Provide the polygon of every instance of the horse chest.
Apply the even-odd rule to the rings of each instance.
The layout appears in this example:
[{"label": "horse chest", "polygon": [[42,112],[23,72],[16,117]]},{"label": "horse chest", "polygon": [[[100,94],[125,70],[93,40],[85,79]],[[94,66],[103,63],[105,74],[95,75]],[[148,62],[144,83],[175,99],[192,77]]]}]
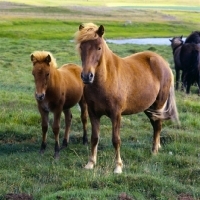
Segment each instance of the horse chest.
[{"label": "horse chest", "polygon": [[101,93],[101,90],[91,90],[91,92],[88,88],[88,90],[85,90],[85,98],[88,105],[89,109],[91,108],[92,111],[97,115],[102,116],[100,115],[105,115],[110,116],[111,113],[115,110],[120,107],[120,103],[118,102],[120,99],[119,97],[115,96],[112,95],[111,92],[107,93]]}]

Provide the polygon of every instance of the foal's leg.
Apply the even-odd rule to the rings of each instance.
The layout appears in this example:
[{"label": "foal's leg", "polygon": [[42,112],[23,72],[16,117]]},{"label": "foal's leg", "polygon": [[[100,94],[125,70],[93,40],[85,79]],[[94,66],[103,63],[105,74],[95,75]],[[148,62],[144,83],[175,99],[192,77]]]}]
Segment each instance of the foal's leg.
[{"label": "foal's leg", "polygon": [[100,121],[100,117],[96,117],[95,115],[91,114],[90,115],[90,119],[92,127],[91,144],[91,154],[88,162],[86,166],[84,167],[87,169],[93,169],[94,165],[96,164],[97,156],[97,150],[99,139],[99,131]]},{"label": "foal's leg", "polygon": [[121,118],[121,114],[116,115],[118,116],[111,117],[112,123],[112,142],[115,149],[115,154],[116,158],[115,156],[116,166],[114,172],[115,173],[122,173],[122,168],[123,166],[120,154],[120,147],[121,143],[120,134],[120,128]]},{"label": "foal's leg", "polygon": [[154,121],[151,119],[150,118],[151,125],[152,123],[154,133],[153,138],[153,143],[152,152],[153,154],[157,154],[158,153],[158,149],[161,148],[160,141],[160,134],[162,127],[162,120],[158,120]]},{"label": "foal's leg", "polygon": [[54,112],[54,116],[53,125],[52,127],[55,138],[55,150],[54,157],[55,159],[59,159],[59,152],[60,148],[59,143],[59,139],[60,123],[61,111],[56,111],[58,112]]},{"label": "foal's leg", "polygon": [[87,126],[88,112],[87,105],[85,101],[84,97],[82,97],[79,103],[79,105],[81,109],[81,119],[83,127],[83,144],[88,144],[87,130]]},{"label": "foal's leg", "polygon": [[65,116],[65,133],[61,149],[65,148],[65,146],[66,148],[69,142],[69,135],[72,118],[72,115],[70,109],[65,110],[63,111]]},{"label": "foal's leg", "polygon": [[43,154],[46,148],[47,144],[46,139],[47,141],[47,137],[48,123],[48,118],[49,112],[46,111],[40,108],[39,107],[39,111],[41,115],[42,121],[41,125],[42,127],[42,142],[40,150],[40,154]]}]

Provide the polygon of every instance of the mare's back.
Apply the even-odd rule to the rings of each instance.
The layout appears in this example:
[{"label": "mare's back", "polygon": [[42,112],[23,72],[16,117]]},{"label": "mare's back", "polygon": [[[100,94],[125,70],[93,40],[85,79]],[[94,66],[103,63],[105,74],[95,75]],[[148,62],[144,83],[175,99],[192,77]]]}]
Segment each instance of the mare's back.
[{"label": "mare's back", "polygon": [[65,81],[70,82],[75,84],[76,83],[81,84],[82,86],[81,73],[82,69],[78,65],[72,64],[66,64],[64,65],[58,69],[60,73],[61,73],[65,80]]},{"label": "mare's back", "polygon": [[[166,68],[168,69],[169,67],[167,62],[159,55],[155,53],[150,51],[145,51],[147,52],[142,52],[134,54],[130,56],[124,58],[126,62],[131,63],[132,63],[132,66],[135,70],[139,70],[145,72],[143,73],[150,71],[148,70],[153,71],[162,70]],[[151,62],[155,62],[158,64],[154,65],[150,65]]]}]

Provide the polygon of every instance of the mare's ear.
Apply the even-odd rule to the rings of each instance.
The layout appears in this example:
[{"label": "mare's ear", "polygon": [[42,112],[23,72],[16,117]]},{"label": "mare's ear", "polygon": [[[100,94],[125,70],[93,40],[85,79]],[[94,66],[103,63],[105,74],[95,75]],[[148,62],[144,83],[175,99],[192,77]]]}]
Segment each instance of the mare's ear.
[{"label": "mare's ear", "polygon": [[99,30],[98,28],[97,33],[101,38],[104,33],[104,29],[103,25],[100,25]]},{"label": "mare's ear", "polygon": [[174,40],[170,39],[168,40],[171,42]]},{"label": "mare's ear", "polygon": [[79,31],[83,29],[85,27],[82,25],[83,24],[79,25]]},{"label": "mare's ear", "polygon": [[183,35],[180,37],[182,40]]},{"label": "mare's ear", "polygon": [[44,61],[49,65],[50,61],[51,63],[51,58],[49,54],[48,55],[45,59]]}]

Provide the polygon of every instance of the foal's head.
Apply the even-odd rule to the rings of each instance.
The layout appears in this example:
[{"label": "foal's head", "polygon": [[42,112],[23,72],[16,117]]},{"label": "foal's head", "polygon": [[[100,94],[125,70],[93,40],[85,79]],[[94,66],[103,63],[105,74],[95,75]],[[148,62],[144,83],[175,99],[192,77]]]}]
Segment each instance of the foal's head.
[{"label": "foal's head", "polygon": [[81,77],[84,83],[87,84],[92,83],[94,80],[95,75],[95,71],[97,67],[100,63],[103,50],[103,46],[104,42],[103,37],[102,37],[104,33],[104,28],[102,25],[99,27],[91,23],[83,25],[79,25],[79,30],[76,34],[76,36],[77,48],[80,54],[82,63],[83,71],[82,69]]},{"label": "foal's head", "polygon": [[40,101],[42,101],[45,97],[46,92],[48,83],[50,78],[50,66],[51,64],[54,60],[50,53],[49,52],[41,51],[35,51],[31,56],[31,60],[33,64],[33,68],[32,73],[34,77],[36,89],[35,94],[36,99]]},{"label": "foal's head", "polygon": [[175,37],[171,39],[168,40],[170,40],[172,49],[173,49],[183,44],[183,42],[182,37],[184,36],[179,36],[181,37]]}]

